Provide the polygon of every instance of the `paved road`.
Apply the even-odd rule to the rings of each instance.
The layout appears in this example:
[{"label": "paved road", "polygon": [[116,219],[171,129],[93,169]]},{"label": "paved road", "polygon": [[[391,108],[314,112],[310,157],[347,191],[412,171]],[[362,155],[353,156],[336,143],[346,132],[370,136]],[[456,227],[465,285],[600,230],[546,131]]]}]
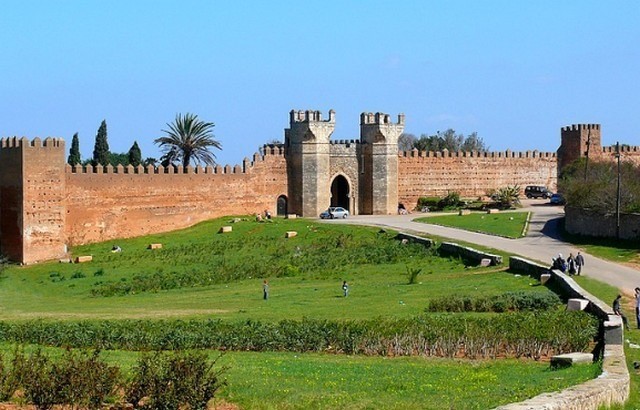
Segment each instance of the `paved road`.
[{"label": "paved road", "polygon": [[[458,229],[438,226],[413,221],[416,217],[429,216],[429,214],[357,216],[352,216],[347,219],[326,221],[329,223],[344,223],[368,225],[387,227],[402,231],[411,231],[439,236],[478,244],[512,253],[550,265],[552,257],[561,252],[565,258],[572,252],[575,256],[577,249],[559,239],[558,230],[558,221],[565,215],[562,207],[545,205],[541,200],[529,200],[524,202],[524,210],[531,211],[532,215],[527,236],[519,239],[511,239],[471,232]],[[629,267],[600,259],[583,252],[585,263],[582,274],[618,287],[626,293],[633,294],[633,289],[640,285],[640,271]]]}]

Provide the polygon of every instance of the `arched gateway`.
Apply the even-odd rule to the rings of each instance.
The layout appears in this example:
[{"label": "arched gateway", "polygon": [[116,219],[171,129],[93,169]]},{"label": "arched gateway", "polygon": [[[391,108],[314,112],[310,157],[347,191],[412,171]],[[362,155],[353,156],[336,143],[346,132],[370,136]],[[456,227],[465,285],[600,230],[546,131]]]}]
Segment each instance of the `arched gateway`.
[{"label": "arched gateway", "polygon": [[337,175],[331,184],[331,207],[342,207],[350,211],[351,211],[350,200],[350,190],[349,183],[346,178],[342,175]]}]

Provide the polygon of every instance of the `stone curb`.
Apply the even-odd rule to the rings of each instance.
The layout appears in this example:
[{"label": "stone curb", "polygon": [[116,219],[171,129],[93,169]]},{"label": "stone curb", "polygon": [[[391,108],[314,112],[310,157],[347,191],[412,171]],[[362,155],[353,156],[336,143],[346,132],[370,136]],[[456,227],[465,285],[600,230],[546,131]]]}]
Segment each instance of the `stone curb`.
[{"label": "stone curb", "polygon": [[[579,286],[573,279],[557,270],[551,270],[552,279],[568,297],[577,297],[589,300],[588,311],[594,314],[604,322],[605,341],[602,368],[602,373],[597,378],[555,393],[544,393],[527,400],[498,407],[495,410],[531,410],[535,409],[556,410],[596,410],[602,407],[625,403],[629,397],[630,389],[630,377],[626,363],[624,352],[622,325],[621,319],[614,314],[609,306],[592,295]],[[525,259],[512,256],[510,260],[510,268],[538,276],[549,271],[547,267]]]}]

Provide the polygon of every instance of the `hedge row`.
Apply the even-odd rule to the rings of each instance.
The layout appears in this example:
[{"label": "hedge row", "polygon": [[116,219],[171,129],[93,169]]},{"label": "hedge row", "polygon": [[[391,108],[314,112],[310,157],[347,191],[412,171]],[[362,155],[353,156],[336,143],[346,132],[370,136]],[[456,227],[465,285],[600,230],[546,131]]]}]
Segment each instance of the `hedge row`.
[{"label": "hedge row", "polygon": [[0,400],[5,401],[19,397],[20,401],[33,405],[37,410],[49,410],[56,406],[74,409],[100,409],[107,400],[117,402],[119,408],[158,410],[186,408],[193,410],[205,410],[208,403],[223,383],[218,377],[225,369],[215,371],[206,354],[201,352],[175,352],[170,355],[158,352],[141,355],[129,378],[124,378],[119,367],[109,365],[100,358],[98,350],[92,352],[67,350],[60,359],[52,359],[40,350],[26,356],[21,348],[17,348],[8,364],[0,355]]},{"label": "hedge row", "polygon": [[0,322],[0,341],[85,348],[140,350],[217,349],[225,350],[327,352],[372,355],[416,355],[454,357],[492,357],[501,356],[538,358],[542,355],[586,349],[596,334],[597,320],[585,313],[552,310],[543,312],[519,312],[500,314],[433,314],[401,319],[378,319],[362,321],[335,321],[310,319],[269,322],[252,321],[236,322],[217,320],[165,321],[133,320],[111,321],[50,321]]},{"label": "hedge row", "polygon": [[550,292],[544,293],[536,293],[530,292],[519,291],[515,292],[509,292],[498,295],[490,296],[457,296],[455,295],[433,299],[426,310],[430,312],[500,312],[513,311],[536,310],[545,310],[560,305],[563,301],[555,294]]}]

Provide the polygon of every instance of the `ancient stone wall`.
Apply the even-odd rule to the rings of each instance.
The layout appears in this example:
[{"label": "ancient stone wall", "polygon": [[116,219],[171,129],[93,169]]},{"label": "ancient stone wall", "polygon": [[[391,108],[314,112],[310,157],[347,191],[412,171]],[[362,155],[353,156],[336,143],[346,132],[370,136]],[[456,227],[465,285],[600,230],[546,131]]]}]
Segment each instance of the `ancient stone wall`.
[{"label": "ancient stone wall", "polygon": [[423,196],[440,197],[446,196],[450,192],[458,192],[462,197],[471,198],[483,196],[489,192],[503,187],[517,185],[523,190],[526,185],[544,185],[555,192],[557,181],[557,165],[555,153],[543,153],[535,151],[519,152],[446,152],[421,152],[414,150],[399,153],[398,192],[399,201],[409,209],[416,206],[418,198]]},{"label": "ancient stone wall", "polygon": [[[618,223],[615,213],[603,214],[568,206],[565,209],[565,228],[569,233],[573,234],[607,238],[616,238],[618,229]],[[624,213],[620,215],[619,230],[619,239],[636,240],[640,239],[640,214],[628,214]]]},{"label": "ancient stone wall", "polygon": [[202,221],[220,216],[253,214],[267,210],[275,214],[278,196],[287,195],[287,172],[282,148],[267,149],[266,156],[254,155],[253,163],[246,158],[243,165],[189,169],[184,174],[181,167],[160,168],[106,167],[91,167],[73,170],[68,165],[66,170],[67,210],[67,221],[66,232],[71,245],[80,244],[169,231],[190,226]]},{"label": "ancient stone wall", "polygon": [[65,223],[64,140],[48,138],[43,141],[38,138],[31,140],[14,138],[2,139],[0,150],[0,246],[0,252],[15,260],[25,263],[30,263],[62,257],[66,252],[64,229]]}]

